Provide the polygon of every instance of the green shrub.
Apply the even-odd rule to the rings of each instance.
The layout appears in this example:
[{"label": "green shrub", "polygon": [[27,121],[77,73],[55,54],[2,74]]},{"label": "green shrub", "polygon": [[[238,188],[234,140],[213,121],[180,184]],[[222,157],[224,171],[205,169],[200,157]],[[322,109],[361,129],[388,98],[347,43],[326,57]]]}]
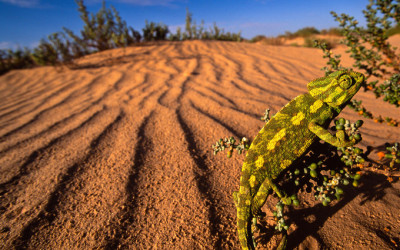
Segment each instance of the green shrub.
[{"label": "green shrub", "polygon": [[145,41],[157,41],[166,40],[169,30],[167,26],[161,23],[157,24],[153,22],[148,23],[147,19],[145,28],[143,28],[143,36]]},{"label": "green shrub", "polygon": [[18,69],[31,67],[35,64],[31,57],[31,52],[27,47],[23,50],[19,49],[15,50],[15,51],[10,49],[6,50],[0,50],[0,75],[5,73],[13,69]]},{"label": "green shrub", "polygon": [[[314,39],[310,37],[306,37],[305,39],[304,37],[304,47],[308,47],[312,48],[315,47],[315,39]],[[325,39],[319,39],[319,42],[323,43],[327,46],[325,47],[330,50],[336,47],[336,44],[332,41]]]},{"label": "green shrub", "polygon": [[[376,98],[380,98],[396,107],[400,107],[400,56],[388,41],[388,35],[399,27],[400,19],[400,5],[394,1],[386,0],[372,0],[363,12],[367,24],[366,28],[360,27],[358,21],[349,15],[343,14],[339,15],[334,12],[330,12],[338,22],[345,38],[343,42],[348,48],[348,52],[354,60],[353,68],[365,73],[367,81],[363,87],[365,91],[371,91],[375,94]],[[384,122],[392,126],[399,126],[399,121],[389,117],[383,118],[379,115],[373,114],[364,107],[361,101],[353,100],[350,106],[361,115],[367,118],[374,119],[375,122],[383,123]],[[345,69],[340,64],[340,55],[333,55],[328,47],[322,43],[316,43],[324,52],[324,57],[329,59],[328,66],[323,68],[328,74],[339,69]]]},{"label": "green shrub", "polygon": [[194,21],[192,17],[192,12],[191,14],[187,8],[186,13],[186,17],[185,30],[183,33],[180,27],[177,29],[176,34],[171,34],[168,39],[174,41],[191,40],[195,39],[210,40],[237,41],[242,41],[241,32],[236,33],[226,32],[220,28],[214,23],[212,27],[210,27],[208,32],[204,27],[204,21],[202,21],[200,26],[196,25],[196,21]]},{"label": "green shrub", "polygon": [[324,29],[323,28],[320,32],[321,35],[326,35],[341,36],[343,31],[342,30],[342,29],[334,27],[334,28]]},{"label": "green shrub", "polygon": [[58,57],[57,51],[52,44],[43,39],[42,39],[38,47],[37,47],[33,50],[32,57],[34,61],[37,65],[43,66],[50,65],[54,65],[60,61]]},{"label": "green shrub", "polygon": [[[118,12],[113,6],[107,9],[104,0],[100,10],[96,13],[89,13],[85,5],[83,0],[75,0],[78,6],[78,10],[81,18],[84,24],[83,28],[78,35],[68,28],[63,27],[63,32],[57,32],[50,35],[46,39],[42,39],[39,45],[31,51],[26,49],[14,51],[10,50],[4,50],[0,51],[0,74],[4,74],[10,70],[15,69],[46,65],[71,64],[73,60],[88,54],[109,49],[128,46],[140,42],[142,38],[146,41],[155,41],[166,40],[169,33],[168,25],[146,21],[146,25],[143,29],[143,37],[139,32],[128,26],[126,22],[122,20]],[[234,41],[242,41],[241,33],[226,33],[215,24],[208,32],[204,29],[204,20],[199,27],[192,19],[192,15],[187,8],[185,33],[179,27],[176,34],[170,34],[169,39],[174,41],[178,41],[190,39],[200,39]]]},{"label": "green shrub", "polygon": [[[64,63],[71,63],[73,59],[78,58],[91,53],[118,47],[124,47],[141,41],[141,34],[130,27],[122,20],[117,11],[112,5],[110,9],[106,8],[104,0],[101,9],[95,14],[88,12],[83,0],[76,0],[80,16],[84,23],[83,29],[81,30],[80,35],[76,35],[69,29],[64,27],[62,32],[57,32],[49,35],[47,39],[42,39],[39,45],[31,52],[30,50],[4,51],[0,52],[0,75],[10,70],[35,66],[54,65]],[[156,25],[155,40],[165,39],[167,30],[166,26]]]},{"label": "green shrub", "polygon": [[319,30],[314,27],[307,27],[300,29],[294,33],[295,36],[306,37],[308,37],[312,35],[320,34]]},{"label": "green shrub", "polygon": [[[127,26],[126,22],[122,20],[115,8],[111,6],[111,9],[107,9],[104,0],[102,7],[95,15],[91,13],[90,17],[85,5],[84,6],[83,0],[75,0],[79,7],[79,11],[81,14],[81,18],[85,24],[81,33],[81,37],[75,36],[70,30],[68,33],[73,40],[83,48],[87,47],[93,51],[101,51],[118,47],[124,47],[135,42],[140,38],[134,30]],[[88,49],[84,49],[86,52]],[[132,34],[129,33],[130,30]]]},{"label": "green shrub", "polygon": [[251,39],[250,40],[249,42],[255,43],[253,42],[258,42],[267,38],[265,35],[257,35]]}]

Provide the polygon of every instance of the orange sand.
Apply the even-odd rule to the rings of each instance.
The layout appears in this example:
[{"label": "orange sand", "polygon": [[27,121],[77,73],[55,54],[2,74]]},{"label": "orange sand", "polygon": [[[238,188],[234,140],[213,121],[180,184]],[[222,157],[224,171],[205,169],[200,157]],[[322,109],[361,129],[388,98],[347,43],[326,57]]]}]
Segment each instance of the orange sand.
[{"label": "orange sand", "polygon": [[[309,48],[281,47],[243,43],[190,41],[111,50],[88,56],[80,60],[78,69],[73,70],[50,67],[12,71],[0,77],[0,248],[7,249],[23,247],[46,249],[128,248],[135,249],[208,249],[212,248],[235,249],[239,248],[236,230],[236,212],[231,193],[238,189],[240,172],[243,156],[235,155],[229,160],[222,154],[212,157],[211,146],[221,137],[230,136],[254,138],[263,124],[259,118],[268,106],[274,114],[292,98],[306,91],[306,83],[325,74],[320,69],[325,63],[320,50]],[[344,199],[331,207],[315,206],[313,199],[305,198],[304,206],[292,211],[294,223],[289,234],[289,247],[303,249],[309,248],[382,249],[394,249],[393,239],[399,243],[400,227],[400,182],[389,184],[382,175],[371,173],[364,177],[358,190],[349,189]],[[371,145],[379,149],[386,142],[400,141],[400,129],[374,123],[365,119],[362,146]],[[375,99],[373,94],[360,91],[357,95],[371,111],[400,119],[400,112],[391,106]],[[347,108],[341,115],[353,122],[361,117]],[[270,199],[264,209],[271,209],[274,204]]]}]

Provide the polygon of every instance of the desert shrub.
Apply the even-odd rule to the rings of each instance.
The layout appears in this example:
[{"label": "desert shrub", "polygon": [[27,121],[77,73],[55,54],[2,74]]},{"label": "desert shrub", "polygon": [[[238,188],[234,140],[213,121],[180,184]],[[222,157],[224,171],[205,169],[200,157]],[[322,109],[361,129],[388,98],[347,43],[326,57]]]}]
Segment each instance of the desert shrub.
[{"label": "desert shrub", "polygon": [[169,30],[167,26],[161,23],[156,24],[158,23],[150,22],[146,21],[146,25],[144,29],[143,27],[143,36],[145,41],[155,41],[166,40]]},{"label": "desert shrub", "polygon": [[342,34],[342,30],[339,28],[334,27],[332,28],[326,29],[322,29],[320,32],[321,35],[326,35],[341,36]]},{"label": "desert shrub", "polygon": [[263,45],[264,44],[271,45],[280,46],[278,45],[283,45],[283,40],[281,38],[277,37],[266,37],[266,38],[262,40]]},{"label": "desert shrub", "polygon": [[294,33],[293,33],[289,31],[285,31],[285,34],[284,35],[280,35],[277,37],[282,37],[290,39],[295,38],[295,37]]},{"label": "desert shrub", "polygon": [[[376,98],[382,98],[382,100],[391,104],[396,108],[400,107],[400,56],[388,41],[388,32],[399,27],[400,19],[400,4],[394,1],[372,0],[363,12],[367,24],[366,28],[360,27],[358,21],[349,15],[343,14],[339,16],[336,12],[331,12],[336,21],[338,21],[345,37],[342,43],[348,47],[348,52],[354,60],[353,68],[365,73],[367,80],[363,87],[365,91],[371,91],[375,94]],[[373,114],[362,105],[362,101],[352,100],[350,107],[357,111],[361,115],[367,118],[374,119],[375,122],[384,123],[394,126],[399,126],[399,121],[389,117],[384,118],[380,115]],[[329,59],[328,66],[323,68],[327,74],[339,69],[344,69],[340,63],[340,55],[333,55],[329,48],[325,44],[317,42],[316,46],[320,47],[324,53],[324,57]]]},{"label": "desert shrub", "polygon": [[192,13],[190,13],[188,8],[186,8],[186,13],[185,28],[185,32],[184,37],[187,39],[192,39],[193,37],[193,30],[195,29],[195,25],[193,28],[192,25]]},{"label": "desert shrub", "polygon": [[81,14],[81,18],[85,24],[81,32],[81,37],[75,36],[70,30],[67,34],[78,44],[82,47],[85,48],[84,51],[90,50],[93,51],[101,51],[118,47],[123,47],[138,41],[140,37],[137,32],[130,27],[127,26],[126,22],[122,20],[115,8],[107,9],[104,1],[101,9],[95,14],[91,14],[90,17],[85,5],[84,6],[83,0],[75,0],[79,7],[78,9]]},{"label": "desert shrub", "polygon": [[253,42],[251,43],[262,41],[260,40],[266,39],[266,36],[264,35],[257,35],[251,39],[250,40],[249,42]]},{"label": "desert shrub", "polygon": [[[12,69],[22,68],[36,66],[63,64],[71,64],[73,60],[88,54],[109,49],[128,46],[143,41],[155,41],[166,40],[169,33],[168,26],[164,24],[151,22],[146,21],[146,26],[142,29],[143,36],[127,24],[120,16],[118,12],[113,6],[107,8],[104,1],[100,10],[96,13],[89,13],[85,5],[83,0],[75,0],[78,6],[78,10],[84,25],[79,34],[76,34],[70,29],[63,27],[63,32],[56,32],[41,40],[39,45],[31,51],[1,51],[0,56],[0,75]],[[192,15],[187,8],[185,32],[178,28],[176,34],[170,34],[168,40],[179,41],[193,39],[222,40],[227,41],[242,41],[241,33],[235,33],[225,32],[215,24],[207,31],[204,27],[204,20],[199,27],[192,18]]]},{"label": "desert shrub", "polygon": [[50,43],[46,40],[42,39],[38,47],[37,47],[33,50],[32,57],[36,64],[41,66],[50,65],[54,65],[60,61],[57,52],[56,48]]},{"label": "desert shrub", "polygon": [[269,37],[262,35],[258,35],[254,37],[248,42],[262,42],[263,44],[272,45],[283,45],[283,42],[282,37]]},{"label": "desert shrub", "polygon": [[[321,32],[317,29],[314,27],[304,27],[294,32],[286,31],[285,34],[277,36],[279,37],[283,37],[289,39],[297,38],[298,37],[302,37],[306,38],[314,35],[321,34]],[[326,32],[327,32],[327,30],[323,31]]]},{"label": "desert shrub", "polygon": [[[0,75],[10,70],[29,67],[37,65],[41,66],[70,63],[74,59],[95,52],[120,47],[124,47],[141,41],[141,34],[130,27],[122,20],[117,11],[112,5],[110,9],[106,8],[104,0],[101,9],[95,14],[88,12],[83,0],[76,0],[82,21],[85,23],[79,35],[74,34],[70,29],[63,27],[63,32],[56,32],[41,40],[39,45],[31,52],[30,50],[4,51],[0,52]],[[166,26],[156,25],[155,39],[165,39]]]},{"label": "desert shrub", "polygon": [[206,30],[204,26],[204,21],[202,21],[200,26],[196,25],[196,21],[192,17],[192,12],[191,14],[187,8],[186,11],[186,16],[185,29],[182,33],[182,29],[180,28],[177,29],[176,34],[170,34],[169,39],[170,40],[174,41],[191,40],[195,39],[210,40],[236,41],[242,41],[241,32],[236,33],[226,32],[215,24],[214,22],[213,26]]},{"label": "desert shrub", "polygon": [[24,50],[19,49],[15,50],[7,49],[9,50],[0,50],[0,75],[5,73],[12,69],[18,69],[31,67],[35,64],[31,57],[31,52],[28,48],[24,48]]},{"label": "desert shrub", "polygon": [[171,41],[181,41],[182,39],[182,32],[180,27],[178,27],[175,34],[171,33],[170,34],[168,38]]},{"label": "desert shrub", "polygon": [[[315,39],[311,37],[308,37],[304,38],[304,47],[308,47],[312,48],[315,47]],[[332,40],[323,39],[319,39],[320,42],[325,44],[327,49],[330,49],[328,50],[335,48],[336,46],[335,42],[331,41]]]},{"label": "desert shrub", "polygon": [[315,35],[320,33],[319,30],[314,27],[306,27],[301,29],[300,29],[294,33],[294,36],[307,37],[312,36],[310,35]]}]

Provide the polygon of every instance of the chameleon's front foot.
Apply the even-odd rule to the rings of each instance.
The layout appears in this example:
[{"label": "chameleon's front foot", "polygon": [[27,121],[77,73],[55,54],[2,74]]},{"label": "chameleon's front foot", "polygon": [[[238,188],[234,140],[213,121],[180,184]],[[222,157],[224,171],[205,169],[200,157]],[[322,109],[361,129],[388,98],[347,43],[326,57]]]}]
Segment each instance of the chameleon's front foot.
[{"label": "chameleon's front foot", "polygon": [[344,131],[343,130],[339,130],[341,131],[336,132],[336,137],[338,141],[338,143],[337,143],[339,147],[350,147],[356,144],[359,141],[354,138],[350,140],[348,140],[346,139],[346,135]]}]

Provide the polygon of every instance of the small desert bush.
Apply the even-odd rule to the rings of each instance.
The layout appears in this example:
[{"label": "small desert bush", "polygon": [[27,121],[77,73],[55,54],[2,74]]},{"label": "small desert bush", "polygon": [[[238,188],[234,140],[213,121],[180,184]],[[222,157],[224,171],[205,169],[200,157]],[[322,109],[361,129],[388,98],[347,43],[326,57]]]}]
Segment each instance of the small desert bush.
[{"label": "small desert bush", "polygon": [[146,25],[144,29],[143,30],[143,37],[145,41],[157,41],[166,40],[167,36],[168,32],[169,34],[169,30],[168,28],[165,24],[159,23],[150,22],[150,24],[146,19]]},{"label": "small desert bush", "polygon": [[[325,44],[328,50],[335,48],[337,45],[337,43],[333,40],[329,39],[319,39],[320,42]],[[302,46],[311,48],[315,47],[315,38],[313,37],[307,37],[305,38],[304,39],[304,45]]]},{"label": "small desert bush", "polygon": [[265,35],[258,35],[254,36],[251,40],[250,38],[249,42],[253,43],[261,41],[267,38]]},{"label": "small desert bush", "polygon": [[31,56],[31,52],[27,47],[23,50],[19,49],[15,50],[7,49],[9,50],[0,50],[0,75],[5,73],[9,71],[10,70],[18,68],[28,68],[34,66],[34,62]]},{"label": "small desert bush", "polygon": [[334,27],[332,28],[326,29],[322,29],[320,32],[321,35],[325,35],[340,36],[342,35],[342,29]]},{"label": "small desert bush", "polygon": [[283,45],[283,40],[281,38],[277,37],[266,37],[266,38],[262,40],[263,45],[264,44],[271,45]]},{"label": "small desert bush", "polygon": [[[400,107],[400,55],[396,49],[388,42],[388,34],[392,33],[398,29],[400,22],[400,6],[398,2],[389,0],[371,0],[363,12],[368,27],[360,27],[358,21],[346,14],[339,15],[335,12],[331,12],[336,21],[338,21],[344,37],[342,43],[348,47],[347,51],[354,60],[353,68],[364,73],[367,80],[363,87],[365,91],[371,91],[375,94],[376,98],[382,98],[382,100],[391,104],[396,109]],[[364,117],[372,119],[376,122],[382,123],[386,123],[392,126],[399,126],[399,121],[389,117],[383,118],[381,115],[373,114],[364,107],[361,101],[352,100],[351,107]],[[323,68],[327,74],[340,69],[345,69],[340,63],[340,55],[334,55],[324,43],[317,42],[317,46],[323,50],[325,58],[328,58],[328,66]]]},{"label": "small desert bush", "polygon": [[104,0],[101,9],[95,14],[88,12],[84,4],[83,0],[76,0],[81,17],[84,23],[83,29],[80,31],[80,35],[77,35],[67,28],[63,28],[64,32],[56,32],[41,40],[39,45],[31,51],[30,49],[11,51],[11,50],[0,52],[0,75],[12,69],[17,69],[38,66],[62,64],[70,63],[74,59],[91,53],[119,47],[124,47],[141,40],[141,34],[132,28],[127,26],[126,22],[122,20],[117,11],[114,7],[106,8]]},{"label": "small desert bush", "polygon": [[319,30],[314,27],[307,27],[300,29],[294,33],[295,36],[300,37],[308,37],[312,35],[320,34]]},{"label": "small desert bush", "polygon": [[279,37],[283,37],[289,39],[293,39],[298,37],[302,37],[307,38],[314,37],[317,35],[325,35],[338,36],[342,36],[342,29],[338,28],[335,28],[323,29],[320,31],[314,27],[306,27],[300,29],[295,32],[291,33],[293,32],[286,31],[284,35],[280,35]]},{"label": "small desert bush", "polygon": [[169,36],[169,40],[175,41],[192,40],[210,40],[233,41],[237,41],[239,42],[243,40],[240,32],[236,33],[226,32],[214,23],[212,27],[210,27],[208,31],[204,26],[204,21],[202,21],[200,25],[196,25],[196,21],[192,17],[192,12],[191,14],[187,8],[186,13],[186,19],[185,28],[184,32],[179,26],[177,29],[176,33]]},{"label": "small desert bush", "polygon": [[284,35],[281,36],[290,39],[296,38],[299,37],[308,37],[313,35],[320,34],[320,31],[314,27],[307,27],[300,29],[293,33],[288,31],[286,31]]},{"label": "small desert bush", "polygon": [[[81,17],[85,25],[81,31],[81,36],[74,35],[73,32],[68,30],[67,34],[75,43],[81,47],[81,51],[86,52],[90,52],[101,51],[114,48],[127,46],[141,39],[141,36],[132,28],[127,26],[126,22],[122,20],[115,8],[111,6],[111,9],[106,8],[104,0],[101,8],[95,15],[88,12],[82,0],[77,0],[76,3],[78,4]],[[63,28],[66,32],[67,29]]]},{"label": "small desert bush", "polygon": [[118,12],[113,6],[107,8],[104,1],[100,10],[96,13],[89,13],[85,5],[83,0],[75,0],[78,6],[78,10],[84,25],[79,34],[75,34],[72,30],[64,27],[62,32],[56,32],[41,40],[39,45],[32,50],[27,49],[23,50],[0,50],[0,74],[4,74],[10,70],[38,66],[53,65],[57,65],[61,64],[66,65],[72,64],[74,59],[93,53],[114,48],[124,47],[136,44],[142,41],[159,41],[166,40],[179,41],[197,39],[210,40],[239,41],[243,40],[240,33],[236,33],[226,32],[215,24],[207,30],[204,27],[204,20],[199,27],[192,18],[192,14],[187,10],[185,31],[178,28],[176,34],[171,34],[166,24],[150,22],[147,21],[142,34],[131,27],[121,18]]}]

